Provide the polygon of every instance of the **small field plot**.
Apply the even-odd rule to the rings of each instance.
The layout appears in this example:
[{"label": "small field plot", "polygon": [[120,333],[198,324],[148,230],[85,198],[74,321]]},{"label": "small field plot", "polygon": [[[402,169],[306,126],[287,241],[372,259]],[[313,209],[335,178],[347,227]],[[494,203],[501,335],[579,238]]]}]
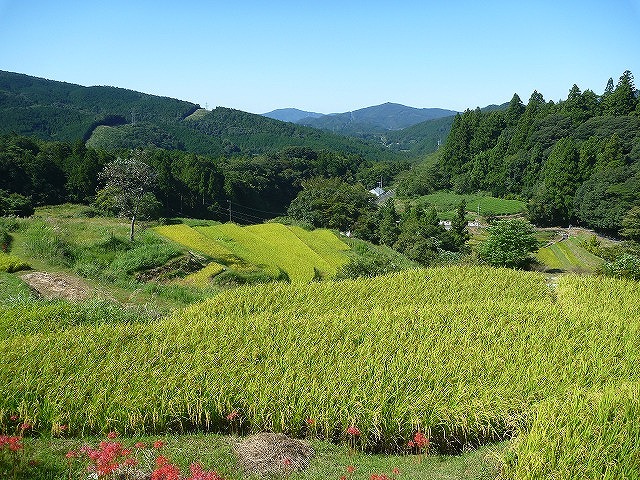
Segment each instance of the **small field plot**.
[{"label": "small field plot", "polygon": [[326,239],[325,234],[320,234],[318,242],[312,242],[313,232],[306,236],[302,234],[310,244],[316,245],[317,251],[312,248],[293,231],[282,224],[271,223],[244,227],[233,224],[226,224],[209,227],[196,227],[197,231],[219,243],[247,262],[272,268],[276,272],[281,270],[287,273],[291,281],[310,281],[317,277],[330,276],[335,275],[336,269],[338,250],[334,251],[331,255],[322,255],[318,252],[327,249],[329,244]]},{"label": "small field plot", "polygon": [[445,190],[422,196],[417,199],[416,203],[422,205],[427,204],[434,205],[443,218],[448,218],[453,216],[457,207],[463,199],[466,201],[466,207],[469,212],[476,212],[479,210],[480,216],[513,215],[526,212],[526,203],[519,200],[513,200],[503,199],[484,194],[477,194],[461,195],[451,192]]},{"label": "small field plot", "polygon": [[558,270],[570,272],[580,272],[593,273],[604,260],[592,254],[582,247],[580,237],[569,237],[550,246],[542,248],[535,255],[537,260],[548,270]]}]

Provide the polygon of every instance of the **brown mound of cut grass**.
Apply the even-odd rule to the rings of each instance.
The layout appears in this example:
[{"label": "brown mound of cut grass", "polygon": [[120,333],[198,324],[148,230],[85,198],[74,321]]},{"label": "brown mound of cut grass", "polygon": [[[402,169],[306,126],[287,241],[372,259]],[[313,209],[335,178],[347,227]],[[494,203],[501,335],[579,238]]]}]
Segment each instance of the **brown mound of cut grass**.
[{"label": "brown mound of cut grass", "polygon": [[293,471],[300,471],[309,467],[309,463],[314,454],[313,448],[305,441],[290,438],[286,435],[265,432],[248,437],[237,443],[232,447],[242,469],[249,474],[266,475],[287,473]]}]

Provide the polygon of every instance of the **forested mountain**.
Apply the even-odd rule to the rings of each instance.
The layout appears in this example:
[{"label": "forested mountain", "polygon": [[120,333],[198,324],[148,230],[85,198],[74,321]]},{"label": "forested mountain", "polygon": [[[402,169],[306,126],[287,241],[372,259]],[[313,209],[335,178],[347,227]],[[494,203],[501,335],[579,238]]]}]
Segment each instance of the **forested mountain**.
[{"label": "forested mountain", "polygon": [[618,231],[622,218],[634,205],[640,205],[640,107],[631,72],[625,71],[615,87],[611,78],[601,96],[588,89],[582,92],[576,84],[570,89],[567,99],[558,103],[545,101],[541,94],[534,90],[526,106],[516,94],[506,109],[487,112],[468,110],[455,117],[450,134],[441,150],[439,161],[432,167],[419,170],[421,175],[429,177],[429,181],[414,182],[419,190],[409,193],[428,193],[424,190],[450,187],[459,192],[489,191],[496,196],[516,197],[528,200],[531,219],[538,224],[579,224],[603,230]]},{"label": "forested mountain", "polygon": [[289,122],[297,122],[302,119],[307,118],[317,118],[323,116],[324,114],[312,112],[303,111],[295,108],[284,108],[261,114],[266,117],[282,121]]},{"label": "forested mountain", "polygon": [[389,131],[398,130],[429,120],[456,115],[455,111],[436,108],[415,108],[393,103],[386,103],[381,105],[364,108],[350,112],[327,115],[316,118],[303,118],[297,122],[301,124],[345,135],[364,137],[368,135],[383,133]]},{"label": "forested mountain", "polygon": [[161,125],[179,121],[197,110],[199,106],[192,103],[169,98],[150,95],[120,88],[99,86],[95,87],[85,87],[68,83],[44,79],[10,72],[0,71],[0,114],[2,118],[0,125],[0,133],[12,133],[35,136],[47,140],[74,141],[78,139],[87,139],[95,127],[100,124],[111,125],[146,122]]},{"label": "forested mountain", "polygon": [[44,140],[73,141],[83,139],[90,146],[99,149],[138,148],[156,147],[171,150],[179,150],[213,156],[225,155],[274,153],[285,147],[296,146],[330,150],[365,156],[372,159],[393,158],[393,153],[379,145],[370,145],[365,142],[228,108],[219,107],[212,111],[200,109],[198,105],[169,98],[155,96],[113,87],[87,87],[7,72],[0,71],[0,133],[12,133],[37,137]]}]

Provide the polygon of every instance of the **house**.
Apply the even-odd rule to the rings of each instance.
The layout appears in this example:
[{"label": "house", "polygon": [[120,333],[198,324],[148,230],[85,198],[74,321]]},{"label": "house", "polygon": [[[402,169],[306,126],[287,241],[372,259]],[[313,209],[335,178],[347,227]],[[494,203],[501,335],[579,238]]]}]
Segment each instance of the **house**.
[{"label": "house", "polygon": [[385,189],[384,191],[380,186],[378,186],[375,188],[368,191],[377,197],[379,197],[385,193]]}]

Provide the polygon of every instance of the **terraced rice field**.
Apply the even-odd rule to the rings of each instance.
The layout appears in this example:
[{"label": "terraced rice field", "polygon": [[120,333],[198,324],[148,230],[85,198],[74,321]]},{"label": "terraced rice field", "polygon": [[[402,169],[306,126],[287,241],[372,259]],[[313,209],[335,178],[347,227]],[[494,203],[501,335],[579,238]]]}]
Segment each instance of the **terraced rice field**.
[{"label": "terraced rice field", "polygon": [[282,270],[292,282],[307,282],[314,279],[334,276],[338,267],[347,261],[345,251],[350,248],[331,232],[327,230],[306,231],[298,227],[293,227],[275,223],[268,223],[243,227],[235,224],[225,224],[210,226],[189,227],[185,225],[175,225],[156,227],[156,232],[189,248],[197,250],[207,255],[220,265],[254,265],[265,269],[275,277]]},{"label": "terraced rice field", "polygon": [[536,253],[536,258],[549,270],[554,270],[566,272],[587,272],[592,273],[603,263],[602,259],[590,253],[581,246],[581,239],[578,237],[569,237],[550,246],[539,249]]},{"label": "terraced rice field", "polygon": [[362,433],[357,448],[400,450],[418,429],[429,436],[433,450],[451,451],[504,438],[515,438],[503,459],[504,478],[636,478],[640,453],[640,371],[640,292],[636,283],[593,277],[563,276],[552,294],[540,274],[476,267],[449,267],[407,271],[382,277],[337,282],[283,283],[236,288],[156,322],[80,325],[60,330],[47,327],[49,316],[41,316],[41,326],[30,333],[15,332],[0,340],[0,423],[14,412],[34,423],[36,430],[47,431],[67,423],[72,433],[111,429],[127,434],[196,428],[220,430],[228,426],[227,414],[236,410],[248,431],[281,431],[296,435],[305,431],[306,419],[314,418],[314,435],[346,442],[345,429],[356,425]]}]

